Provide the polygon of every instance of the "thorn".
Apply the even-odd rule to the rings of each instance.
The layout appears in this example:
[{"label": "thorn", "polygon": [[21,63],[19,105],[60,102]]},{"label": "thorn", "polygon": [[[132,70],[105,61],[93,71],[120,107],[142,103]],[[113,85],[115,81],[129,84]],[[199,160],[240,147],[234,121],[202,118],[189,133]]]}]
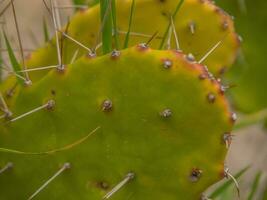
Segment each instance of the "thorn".
[{"label": "thorn", "polygon": [[[134,32],[130,32],[130,35],[133,36],[139,37],[150,38],[153,36],[151,35],[142,33]],[[127,34],[127,32],[126,31],[122,31],[118,30],[117,33],[122,34]],[[155,39],[162,39],[162,37],[160,36],[156,36]]]},{"label": "thorn", "polygon": [[200,200],[213,200],[209,198],[206,196],[206,195],[202,194],[200,198]]},{"label": "thorn", "polygon": [[191,182],[196,182],[201,178],[203,171],[197,168],[193,168],[192,170],[189,178]]},{"label": "thorn", "polygon": [[232,142],[234,135],[229,132],[227,132],[223,134],[223,141],[225,144],[227,149],[229,149],[230,146]]},{"label": "thorn", "polygon": [[141,43],[137,45],[138,49],[142,51],[148,50],[150,48],[145,44],[147,43]]},{"label": "thorn", "polygon": [[166,58],[163,62],[163,66],[166,70],[167,69],[171,68],[173,64],[171,60],[167,59]]},{"label": "thorn", "polygon": [[108,99],[104,101],[102,105],[102,111],[111,111],[111,110],[113,106],[113,104],[111,100]]},{"label": "thorn", "polygon": [[55,8],[60,9],[88,9],[88,6],[86,5],[61,5],[59,6],[55,6]]},{"label": "thorn", "polygon": [[[61,57],[62,58],[60,50],[59,38],[58,33],[58,27],[55,15],[54,5],[54,1],[50,0],[51,8],[52,11],[51,11],[53,23],[55,32],[56,42],[57,52],[58,62],[58,66],[62,66],[62,61]],[[48,6],[47,8],[49,9]]]},{"label": "thorn", "polygon": [[231,114],[231,120],[232,122],[236,122],[237,120],[237,114],[233,112]]},{"label": "thorn", "polygon": [[213,93],[209,93],[207,96],[207,98],[210,103],[214,103],[216,99],[216,97]]},{"label": "thorn", "polygon": [[158,31],[156,31],[151,37],[145,44],[147,45],[145,46],[149,46],[149,45],[153,39],[156,39],[154,38],[158,35]]},{"label": "thorn", "polygon": [[117,50],[113,50],[111,54],[111,58],[114,59],[116,59],[120,57],[121,53],[121,52]]},{"label": "thorn", "polygon": [[193,54],[192,53],[188,53],[190,54],[186,55],[186,59],[190,62],[195,62],[195,58]]},{"label": "thorn", "polygon": [[135,178],[135,174],[133,172],[129,172],[123,180],[119,183],[109,192],[103,197],[103,200],[108,199],[115,193],[117,192],[130,181],[133,180],[134,176]]},{"label": "thorn", "polygon": [[[22,45],[22,41],[21,38],[18,24],[17,19],[15,8],[13,0],[11,0],[11,2],[13,14],[16,30],[18,39],[20,52],[21,56],[23,69],[26,70],[27,68],[25,64],[24,54]],[[25,83],[28,83],[30,82],[30,80],[29,76],[27,72],[24,73],[26,81]],[[25,84],[27,85],[29,84]]]},{"label": "thorn", "polygon": [[25,113],[17,117],[10,120],[9,122],[13,122],[18,120],[31,114],[46,108],[46,109],[51,110],[53,109],[55,105],[55,101],[53,100],[49,100],[47,103],[28,112]]},{"label": "thorn", "polygon": [[44,67],[38,67],[25,70],[17,71],[20,72],[29,72],[36,71],[45,70],[53,68],[56,68],[60,66],[46,66]]},{"label": "thorn", "polygon": [[58,7],[57,0],[52,0],[54,1],[54,5],[55,15],[57,23],[57,27],[62,27],[61,22],[59,10],[57,7]]},{"label": "thorn", "polygon": [[160,113],[160,117],[161,116],[165,118],[168,118],[172,116],[172,111],[170,109],[166,109],[164,110]]},{"label": "thorn", "polygon": [[91,49],[87,47],[83,44],[72,37],[65,33],[59,30],[56,30],[59,32],[65,37],[67,38],[78,45],[86,50],[90,53],[92,53],[92,50]]},{"label": "thorn", "polygon": [[79,49],[77,49],[74,53],[71,59],[70,64],[73,64],[77,58],[79,51]]},{"label": "thorn", "polygon": [[218,42],[204,55],[198,62],[200,64],[207,59],[207,57],[217,49],[221,44],[226,37],[226,35],[223,39]]},{"label": "thorn", "polygon": [[194,21],[190,21],[192,22],[189,22],[189,28],[192,35],[196,34],[195,33],[196,25]]},{"label": "thorn", "polygon": [[180,50],[180,46],[179,42],[178,37],[175,26],[173,19],[173,18],[172,14],[170,18],[171,20],[171,24],[173,32],[175,39],[176,46],[176,50]]},{"label": "thorn", "polygon": [[4,167],[0,169],[0,174],[4,173],[4,172],[13,168],[13,163],[12,162],[8,162]]},{"label": "thorn", "polygon": [[12,113],[9,109],[7,105],[1,92],[0,93],[0,100],[2,107],[3,108],[1,108],[4,113],[3,117],[0,118],[10,118],[12,115]]},{"label": "thorn", "polygon": [[237,192],[239,200],[240,198],[240,192],[239,185],[235,177],[229,172],[229,168],[226,167],[224,171],[225,178],[230,179],[228,178],[232,179],[235,185]]},{"label": "thorn", "polygon": [[19,78],[23,80],[25,84],[26,86],[27,84],[27,80],[22,76],[13,71],[11,71],[7,68],[3,66],[1,66],[2,69],[6,71],[10,74],[14,75]]},{"label": "thorn", "polygon": [[32,199],[39,193],[51,182],[58,176],[63,172],[68,169],[70,169],[71,166],[70,163],[65,163],[60,169],[59,171],[58,171],[49,179],[35,192],[27,199],[30,200]]},{"label": "thorn", "polygon": [[170,26],[168,32],[168,36],[166,44],[166,49],[169,50],[171,49],[171,41],[173,29],[172,26]]}]

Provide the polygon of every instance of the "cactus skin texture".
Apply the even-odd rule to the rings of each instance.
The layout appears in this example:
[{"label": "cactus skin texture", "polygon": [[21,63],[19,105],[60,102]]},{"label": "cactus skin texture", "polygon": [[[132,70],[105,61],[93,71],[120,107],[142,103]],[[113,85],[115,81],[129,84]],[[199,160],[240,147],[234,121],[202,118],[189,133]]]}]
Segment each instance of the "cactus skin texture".
[{"label": "cactus skin texture", "polygon": [[[186,0],[182,6],[175,19],[175,25],[178,36],[181,49],[187,54],[192,53],[198,61],[203,56],[217,43],[222,40],[222,44],[208,57],[203,64],[207,65],[212,73],[217,75],[232,65],[236,57],[237,51],[239,46],[239,42],[236,34],[234,30],[233,22],[228,15],[208,0],[201,1],[197,0]],[[159,37],[163,36],[170,20],[168,16],[173,13],[175,8],[180,0],[163,1],[155,0],[136,0],[131,31],[151,35],[157,31]],[[78,12],[71,20],[68,31],[68,34],[89,48],[93,48],[97,45],[96,42],[99,32],[100,22],[100,11],[99,4],[89,9]],[[27,66],[30,67],[56,65],[57,63],[55,40],[51,40],[53,41],[32,54],[27,61]],[[129,16],[132,1],[117,0],[117,21],[119,31],[128,31]],[[78,48],[80,49],[79,55],[86,53],[82,48],[67,39],[65,41],[65,50],[63,54],[64,63],[69,63],[73,55]],[[147,40],[147,38],[131,36],[129,46],[135,45]],[[31,80],[35,81],[45,74],[44,70],[37,72],[31,72]],[[157,49],[161,43],[161,39],[156,39],[150,44],[153,48]],[[122,48],[125,35],[120,34],[120,43]],[[190,33],[190,24],[193,23],[194,34]],[[174,36],[172,42],[172,48],[176,47],[175,46]]]},{"label": "cactus skin texture", "polygon": [[[23,87],[14,98],[12,105],[8,105],[14,114],[13,119],[44,104],[52,98],[55,102],[55,106],[49,110],[43,109],[17,120],[11,122],[7,119],[0,124],[0,146],[27,152],[42,152],[63,147],[83,137],[97,127],[101,127],[85,141],[77,146],[60,152],[43,155],[24,155],[0,152],[0,167],[11,161],[14,165],[13,169],[1,174],[0,184],[1,188],[0,199],[26,199],[56,172],[64,163],[69,162],[71,166],[70,170],[65,171],[39,193],[36,199],[101,199],[108,191],[122,180],[128,172],[135,172],[135,177],[120,190],[113,195],[112,199],[122,200],[129,199],[163,199],[170,200],[183,199],[192,200],[199,199],[203,191],[213,183],[220,179],[226,150],[225,146],[222,142],[222,137],[225,132],[231,131],[233,124],[225,97],[220,91],[220,85],[214,80],[209,78],[206,70],[202,65],[187,61],[184,54],[172,50],[160,51],[136,46],[129,49],[123,50],[119,56],[106,55],[96,58],[82,57],[63,71],[52,70],[40,81],[29,87]],[[204,173],[198,178],[197,169]],[[113,104],[107,104],[106,100],[110,100]]]},{"label": "cactus skin texture", "polygon": [[[233,100],[235,101],[235,105],[239,110],[247,113],[256,112],[267,107],[267,98],[266,91],[267,83],[266,76],[267,72],[265,54],[265,49],[267,45],[267,41],[262,38],[266,37],[267,32],[265,28],[267,23],[267,14],[265,10],[267,3],[266,1],[258,1],[255,5],[253,1],[244,1],[245,5],[241,5],[236,1],[229,0],[221,1],[218,0],[217,2],[235,16],[237,30],[244,39],[242,47],[242,54],[235,65],[237,65],[231,71],[229,75],[229,79],[239,86],[232,93]],[[242,13],[242,6],[244,8]]]}]

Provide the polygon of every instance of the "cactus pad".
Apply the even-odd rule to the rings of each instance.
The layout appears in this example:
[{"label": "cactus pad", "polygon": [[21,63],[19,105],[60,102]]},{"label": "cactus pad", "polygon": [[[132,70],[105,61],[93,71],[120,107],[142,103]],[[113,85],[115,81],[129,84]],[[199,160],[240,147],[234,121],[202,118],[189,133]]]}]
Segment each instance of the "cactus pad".
[{"label": "cactus pad", "polygon": [[[180,9],[178,14],[173,20],[178,37],[181,49],[187,54],[191,53],[195,56],[196,60],[200,60],[217,42],[222,41],[222,44],[202,63],[209,67],[210,71],[218,75],[222,72],[234,62],[239,44],[237,37],[234,30],[233,22],[229,16],[216,6],[209,1],[190,0],[186,0]],[[180,0],[163,1],[155,0],[137,0],[134,8],[130,39],[129,44],[131,46],[147,40],[147,38],[157,31],[159,36],[150,44],[153,48],[158,48],[170,21],[170,17]],[[100,11],[99,4],[87,10],[83,10],[79,12],[71,19],[68,30],[69,35],[89,48],[93,49],[100,43],[99,39],[100,21]],[[38,50],[31,55],[27,61],[28,68],[53,65],[57,65],[57,57],[55,40],[50,41],[46,46]],[[129,16],[132,1],[117,0],[117,27],[119,34],[121,49],[124,41],[125,34],[128,30]],[[79,55],[83,55],[86,51],[76,44],[65,38],[64,42],[63,61],[66,64],[70,62],[77,49],[80,49]],[[31,72],[31,79],[34,81],[38,80],[46,71]],[[173,36],[171,42],[171,48],[175,48],[176,44]],[[136,36],[135,33],[146,36]]]},{"label": "cactus pad", "polygon": [[[0,147],[17,150],[0,153],[0,166],[4,166],[8,163],[13,162],[13,169],[0,173],[1,199],[27,199],[44,183],[57,172],[63,172],[37,194],[38,199],[101,199],[119,183],[123,180],[127,181],[120,190],[112,194],[112,199],[122,200],[129,199],[135,200],[162,199],[172,200],[181,199],[193,200],[198,199],[206,188],[219,179],[222,171],[226,148],[222,141],[223,135],[231,130],[233,125],[226,100],[220,89],[220,84],[213,80],[202,65],[189,61],[184,54],[174,51],[159,51],[150,49],[143,45],[139,45],[129,49],[95,58],[84,56],[71,65],[67,66],[64,71],[52,70],[40,81],[28,87],[18,86],[22,88],[18,94],[9,98],[15,98],[8,107],[13,113],[13,117],[2,121],[0,127]],[[39,152],[44,155],[32,155]],[[97,128],[93,134],[87,135]]]}]

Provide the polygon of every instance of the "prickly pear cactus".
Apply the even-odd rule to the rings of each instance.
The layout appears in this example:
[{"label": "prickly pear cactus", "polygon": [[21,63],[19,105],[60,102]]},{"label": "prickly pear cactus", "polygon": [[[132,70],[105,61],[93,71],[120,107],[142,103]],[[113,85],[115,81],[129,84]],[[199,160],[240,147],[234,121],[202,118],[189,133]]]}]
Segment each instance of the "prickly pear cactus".
[{"label": "prickly pear cactus", "polygon": [[251,1],[237,1],[227,0],[223,1],[217,0],[218,4],[222,5],[226,9],[235,16],[236,20],[237,30],[241,35],[243,39],[242,51],[236,64],[229,76],[230,80],[235,82],[238,86],[232,94],[233,98],[235,101],[235,106],[242,111],[248,113],[256,112],[267,107],[267,97],[265,88],[267,87],[266,77],[267,69],[265,66],[264,50],[267,44],[266,40],[262,40],[265,36],[267,32],[263,27],[265,27],[267,23],[267,15],[265,11],[266,5],[266,1],[259,1],[255,4]]},{"label": "prickly pear cactus", "polygon": [[[238,46],[238,42],[230,17],[209,1],[188,0],[182,4],[181,11],[171,20],[169,15],[173,13],[179,1],[168,1],[136,0],[134,11],[129,14],[132,6],[131,1],[118,0],[116,7],[120,47],[102,56],[100,49],[96,50],[101,23],[99,18],[100,12],[99,5],[77,13],[60,33],[42,48],[34,52],[26,62],[26,66],[35,71],[28,71],[32,84],[20,84],[14,75],[7,79],[0,86],[1,117],[0,132],[0,185],[2,189],[0,199],[112,199],[123,200],[128,199],[137,200],[162,199],[171,200],[182,199],[193,200],[202,198],[202,191],[224,176],[224,158],[231,140],[231,131],[236,118],[235,114],[231,112],[224,94],[226,88],[209,72],[208,67],[218,75],[223,67],[229,67],[234,60]],[[172,24],[174,28],[173,32],[178,38],[164,37],[168,24]],[[124,30],[130,31],[129,45],[121,45],[125,40]],[[62,52],[58,52],[57,43],[61,39]],[[129,30],[129,15],[133,16],[131,28]],[[62,65],[58,66],[58,55],[61,55]],[[158,31],[158,35],[152,38],[154,31]],[[149,39],[148,43],[139,43],[145,39]],[[44,65],[47,70],[40,70]],[[159,23],[151,23],[152,19]],[[62,31],[66,32],[63,38]],[[209,18],[210,24],[206,23]]]},{"label": "prickly pear cactus", "polygon": [[[219,179],[223,168],[223,161],[226,151],[225,144],[221,143],[224,135],[231,131],[233,123],[224,95],[220,90],[220,84],[210,78],[206,70],[202,65],[188,61],[184,54],[174,51],[156,51],[141,45],[119,52],[97,58],[83,57],[63,71],[52,70],[40,81],[30,87],[24,87],[15,98],[15,103],[7,106],[13,114],[12,118],[2,121],[0,134],[1,138],[0,146],[16,150],[1,153],[0,166],[13,163],[13,169],[2,173],[0,181],[2,191],[0,195],[1,199],[9,199],[28,198],[57,171],[61,170],[62,174],[51,183],[42,191],[37,194],[39,199],[100,199],[109,195],[114,199],[198,199],[205,188]],[[109,193],[121,180],[125,180],[123,188],[113,194]]]},{"label": "prickly pear cactus", "polygon": [[[209,1],[190,0],[186,0],[181,7],[179,12],[173,19],[178,43],[173,36],[170,42],[170,47],[182,49],[187,54],[192,54],[199,62],[203,56],[219,42],[222,42],[216,49],[207,59],[203,60],[203,64],[207,65],[211,71],[218,75],[224,72],[234,62],[239,45],[238,38],[234,30],[233,22],[230,17],[218,7]],[[180,1],[140,0],[136,0],[133,9],[131,28],[131,35],[128,46],[131,46],[142,42],[148,38],[156,32],[158,33],[156,38],[150,44],[153,48],[157,48],[162,44],[164,48],[168,48],[168,40],[162,43],[162,39],[170,22],[170,17],[174,12]],[[68,28],[68,35],[79,42],[88,47],[93,51],[101,44],[99,39],[100,21],[100,7],[99,4],[89,9],[78,12],[70,21]],[[53,65],[57,65],[56,44],[55,39],[44,47],[33,53],[29,57],[26,63],[29,68]],[[119,34],[120,48],[124,48],[124,43],[125,35],[129,28],[129,21],[131,13],[132,1],[117,0],[117,33]],[[63,56],[63,64],[69,63],[72,59],[75,52],[79,49],[78,55],[82,55],[89,52],[85,49],[74,43],[69,38],[65,38]],[[36,81],[48,71],[36,71],[31,73],[31,77],[32,81]]]}]

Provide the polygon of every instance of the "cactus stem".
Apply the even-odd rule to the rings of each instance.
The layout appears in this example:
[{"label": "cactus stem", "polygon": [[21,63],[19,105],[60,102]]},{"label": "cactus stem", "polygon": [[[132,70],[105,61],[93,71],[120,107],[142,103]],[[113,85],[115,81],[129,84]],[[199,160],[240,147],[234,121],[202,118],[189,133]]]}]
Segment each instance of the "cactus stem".
[{"label": "cactus stem", "polygon": [[194,21],[193,21],[189,22],[189,23],[188,27],[189,25],[189,29],[192,35],[196,34],[195,33],[196,25]]},{"label": "cactus stem", "polygon": [[239,184],[234,176],[229,172],[229,168],[225,168],[224,172],[225,178],[228,178],[226,179],[231,178],[232,179],[235,185],[237,192],[239,200],[240,198],[240,193]]},{"label": "cactus stem", "polygon": [[115,193],[118,191],[130,181],[135,177],[135,174],[133,172],[129,172],[123,180],[119,183],[109,192],[103,197],[103,200],[108,199]]},{"label": "cactus stem", "polygon": [[[21,39],[20,32],[17,19],[16,12],[15,8],[14,3],[15,2],[11,1],[12,9],[15,25],[17,35],[18,39],[20,52],[21,56],[23,69],[26,70],[27,68],[25,64],[24,53],[22,45],[22,41]],[[27,72],[24,73],[26,81],[29,82],[30,80],[29,76]]]},{"label": "cactus stem", "polygon": [[174,23],[173,16],[170,16],[172,31],[173,29],[174,39],[175,37],[176,50],[180,50],[180,46],[177,32],[176,31],[175,24]]},{"label": "cactus stem", "polygon": [[208,56],[214,52],[222,43],[223,39],[221,40],[214,45],[202,58],[198,61],[199,64],[203,63],[208,57]]},{"label": "cactus stem", "polygon": [[4,172],[13,168],[13,163],[12,162],[8,162],[4,167],[0,169],[0,174],[4,173]]},{"label": "cactus stem", "polygon": [[65,163],[53,176],[49,179],[37,190],[27,199],[30,200],[32,199],[39,193],[50,183],[63,172],[68,169],[70,169],[71,166],[70,163]]},{"label": "cactus stem", "polygon": [[17,117],[10,120],[10,122],[13,122],[25,117],[36,112],[46,108],[50,110],[54,107],[55,103],[54,100],[49,100],[47,103],[34,109],[23,114]]}]

